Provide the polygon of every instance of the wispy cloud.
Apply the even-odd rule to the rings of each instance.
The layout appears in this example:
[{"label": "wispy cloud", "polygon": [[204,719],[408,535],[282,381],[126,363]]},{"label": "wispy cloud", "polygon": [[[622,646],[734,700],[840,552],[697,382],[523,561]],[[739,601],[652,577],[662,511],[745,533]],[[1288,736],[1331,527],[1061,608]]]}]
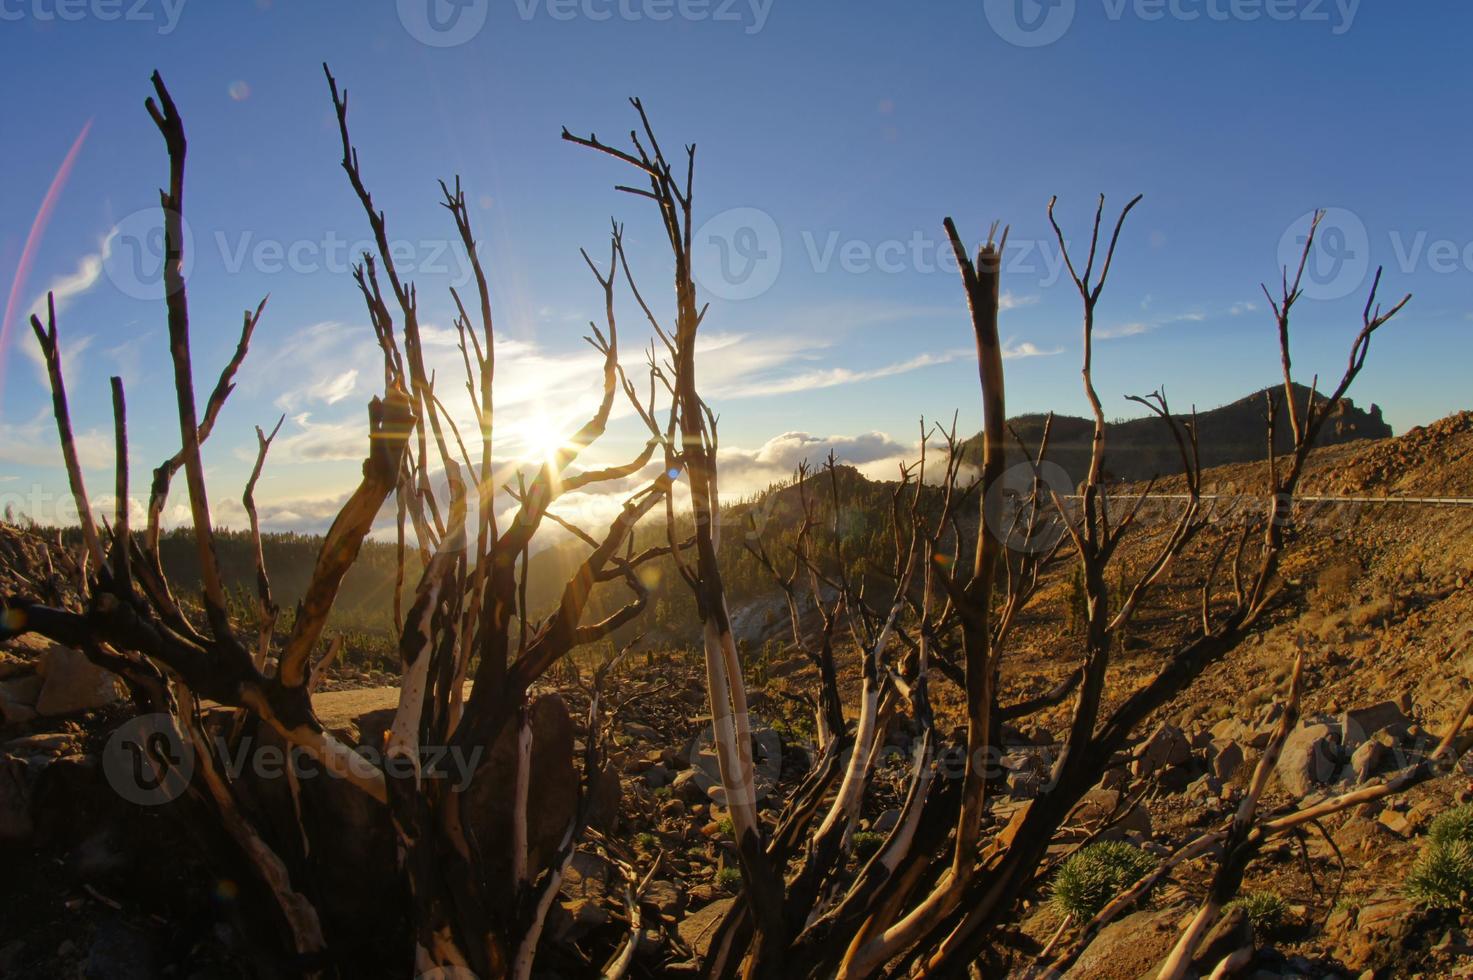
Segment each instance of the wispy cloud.
[{"label": "wispy cloud", "polygon": [[1063,347],[1056,347],[1049,349],[1043,349],[1031,342],[1017,342],[1010,340],[1003,345],[1003,359],[1017,359],[1054,356],[1063,352]]},{"label": "wispy cloud", "polygon": [[114,227],[100,240],[97,252],[84,255],[79,261],[74,272],[56,277],[33,302],[27,316],[35,315],[45,320],[48,294],[53,294],[57,312],[64,310],[73,299],[86,293],[96,286],[102,275],[105,263],[111,255],[113,244],[118,232]]},{"label": "wispy cloud", "polygon": [[[41,467],[62,467],[62,459],[54,421],[48,408],[43,408],[28,420],[20,423],[0,419],[0,462]],[[113,440],[97,429],[74,434],[80,462],[85,469],[111,467],[113,459]]]},{"label": "wispy cloud", "polygon": [[1198,310],[1184,313],[1133,321],[1109,327],[1095,329],[1094,339],[1104,341],[1127,338],[1142,335],[1174,324],[1204,322],[1208,316]]},{"label": "wispy cloud", "polygon": [[858,370],[840,367],[810,370],[774,379],[747,381],[718,388],[715,394],[730,398],[761,397],[809,391],[865,382],[909,373],[924,368],[952,362],[968,355],[967,351],[957,350],[936,354],[927,353],[875,368]]}]

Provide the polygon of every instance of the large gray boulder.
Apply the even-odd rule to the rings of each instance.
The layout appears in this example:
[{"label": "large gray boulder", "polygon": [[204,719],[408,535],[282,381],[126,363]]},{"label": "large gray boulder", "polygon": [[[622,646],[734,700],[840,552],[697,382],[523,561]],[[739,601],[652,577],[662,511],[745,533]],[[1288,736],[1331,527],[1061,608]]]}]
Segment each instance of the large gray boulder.
[{"label": "large gray boulder", "polygon": [[1389,700],[1377,704],[1344,712],[1338,718],[1343,748],[1349,753],[1382,731],[1404,732],[1411,723],[1397,703]]},{"label": "large gray boulder", "polygon": [[121,696],[116,675],[92,663],[80,652],[58,645],[53,645],[42,654],[38,667],[38,675],[42,680],[42,686],[35,705],[36,712],[45,717],[53,717],[77,713],[102,707],[116,702]]},{"label": "large gray boulder", "polygon": [[34,830],[34,826],[30,810],[30,794],[25,778],[27,765],[21,760],[6,756],[0,758],[0,844],[28,842]]},{"label": "large gray boulder", "polygon": [[1296,799],[1305,797],[1331,782],[1343,762],[1338,732],[1328,724],[1307,724],[1296,728],[1286,740],[1276,771],[1280,784],[1285,791]]},{"label": "large gray boulder", "polygon": [[38,715],[35,708],[44,681],[38,674],[27,674],[0,681],[0,723],[9,724],[19,724],[33,719]]},{"label": "large gray boulder", "polygon": [[709,950],[712,939],[723,917],[734,902],[734,898],[724,898],[713,902],[689,915],[678,924],[677,928],[680,939],[689,947],[698,959],[704,956]]},{"label": "large gray boulder", "polygon": [[1183,731],[1176,726],[1162,723],[1140,747],[1132,764],[1132,774],[1138,778],[1151,776],[1166,768],[1185,764],[1191,758],[1191,745]]}]

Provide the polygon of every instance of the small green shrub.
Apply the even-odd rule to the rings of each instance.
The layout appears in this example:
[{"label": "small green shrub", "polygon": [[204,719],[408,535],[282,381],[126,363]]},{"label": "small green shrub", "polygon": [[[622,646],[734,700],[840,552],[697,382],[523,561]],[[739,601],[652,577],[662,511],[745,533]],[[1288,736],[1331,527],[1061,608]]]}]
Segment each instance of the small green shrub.
[{"label": "small green shrub", "polygon": [[636,844],[640,849],[651,852],[657,850],[659,846],[659,840],[653,833],[645,832],[638,835],[635,840]]},{"label": "small green shrub", "polygon": [[1430,825],[1428,840],[1407,874],[1405,885],[1406,895],[1418,903],[1432,908],[1473,911],[1473,805],[1463,805],[1441,813]]},{"label": "small green shrub", "polygon": [[856,857],[862,861],[867,860],[880,849],[886,839],[886,834],[870,831],[858,831],[853,836],[853,850]]},{"label": "small green shrub", "polygon": [[1459,841],[1473,844],[1473,804],[1465,804],[1445,811],[1433,820],[1429,828],[1428,836],[1432,842],[1440,844],[1449,844]]},{"label": "small green shrub", "polygon": [[1076,921],[1086,921],[1127,888],[1139,880],[1156,866],[1155,859],[1133,846],[1122,842],[1104,842],[1091,845],[1074,854],[1060,867],[1053,884],[1051,902],[1059,915],[1072,915]]},{"label": "small green shrub", "polygon": [[654,799],[662,801],[668,800],[673,797],[673,789],[669,786],[663,786],[653,790],[653,795]]},{"label": "small green shrub", "polygon": [[1473,845],[1465,841],[1456,840],[1451,842],[1429,841],[1412,865],[1406,880],[1405,888],[1407,896],[1419,904],[1434,908],[1473,911]]},{"label": "small green shrub", "polygon": [[1224,911],[1236,908],[1241,908],[1252,925],[1256,937],[1261,941],[1265,940],[1283,925],[1288,913],[1288,902],[1276,893],[1270,892],[1245,892],[1226,906]]},{"label": "small green shrub", "polygon": [[716,885],[729,893],[735,894],[739,891],[742,883],[742,875],[740,869],[732,865],[721,869],[716,875]]},{"label": "small green shrub", "polygon": [[730,817],[723,817],[717,823],[719,833],[726,837],[734,837],[734,823]]}]

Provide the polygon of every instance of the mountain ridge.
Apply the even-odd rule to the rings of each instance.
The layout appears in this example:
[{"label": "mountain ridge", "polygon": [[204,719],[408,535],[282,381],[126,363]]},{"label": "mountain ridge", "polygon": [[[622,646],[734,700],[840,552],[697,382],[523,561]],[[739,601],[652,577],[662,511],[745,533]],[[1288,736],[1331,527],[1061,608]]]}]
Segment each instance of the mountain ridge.
[{"label": "mountain ridge", "polygon": [[[1196,415],[1202,468],[1262,460],[1267,454],[1266,409],[1269,392],[1282,407],[1284,400],[1282,384],[1259,390],[1240,399]],[[1165,423],[1156,416],[1146,416],[1107,424],[1105,469],[1110,478],[1132,483],[1182,473],[1179,449]],[[1083,481],[1089,467],[1094,420],[1074,416],[1054,415],[1045,460],[1061,466],[1075,485]],[[1316,442],[1318,448],[1364,439],[1384,439],[1394,436],[1377,403],[1362,411],[1348,396],[1337,405]],[[1009,418],[1009,426],[1031,453],[1038,451],[1048,414],[1031,413]],[[1287,413],[1281,410],[1275,440],[1275,453],[1285,453],[1293,447]],[[1325,396],[1297,383],[1292,390],[1301,417],[1313,394],[1316,405],[1324,406]],[[963,446],[965,460],[977,466],[981,460],[981,434],[967,439]],[[1022,462],[1021,451],[1013,438],[1006,449],[1009,464]],[[1172,412],[1178,422],[1191,423],[1191,413]]]}]

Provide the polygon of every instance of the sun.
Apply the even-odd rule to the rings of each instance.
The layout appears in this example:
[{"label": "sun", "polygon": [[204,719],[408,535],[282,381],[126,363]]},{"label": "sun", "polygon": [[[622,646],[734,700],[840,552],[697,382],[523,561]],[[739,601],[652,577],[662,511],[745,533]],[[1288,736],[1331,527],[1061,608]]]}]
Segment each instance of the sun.
[{"label": "sun", "polygon": [[522,458],[526,461],[540,463],[550,461],[567,445],[567,439],[561,427],[547,414],[539,412],[525,419],[520,427],[523,446]]}]

